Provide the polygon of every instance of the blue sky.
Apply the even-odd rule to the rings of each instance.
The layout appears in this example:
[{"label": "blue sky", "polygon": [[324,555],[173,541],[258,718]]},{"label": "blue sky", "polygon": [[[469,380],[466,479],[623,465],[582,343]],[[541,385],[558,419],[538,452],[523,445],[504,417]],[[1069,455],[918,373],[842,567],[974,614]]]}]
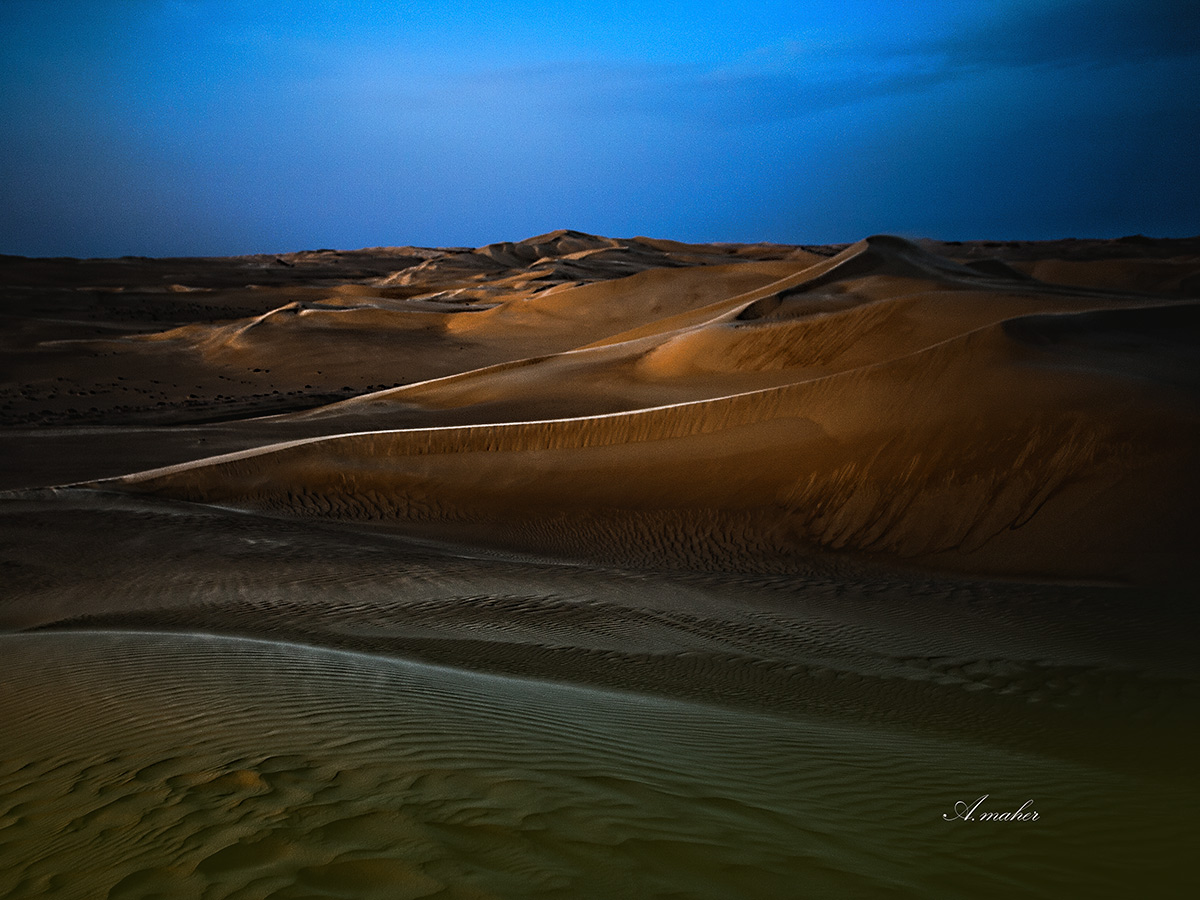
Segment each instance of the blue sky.
[{"label": "blue sky", "polygon": [[1194,234],[1200,232],[1200,3],[1189,0],[796,0],[789,2],[370,2],[282,0],[4,0],[0,5],[0,113],[8,127],[0,152],[0,252],[33,255],[204,255],[384,245],[473,246],[567,227],[614,236],[647,235],[693,241],[844,242],[879,231],[947,239]]}]

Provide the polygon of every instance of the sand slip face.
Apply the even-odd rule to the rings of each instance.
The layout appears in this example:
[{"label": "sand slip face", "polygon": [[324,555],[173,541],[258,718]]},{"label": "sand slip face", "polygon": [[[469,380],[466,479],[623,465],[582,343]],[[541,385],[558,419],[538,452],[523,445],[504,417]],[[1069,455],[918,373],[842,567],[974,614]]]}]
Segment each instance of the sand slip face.
[{"label": "sand slip face", "polygon": [[[0,424],[0,895],[17,898],[612,897],[1117,897],[1191,894],[1200,687],[1195,650],[1198,365],[1195,241],[914,244],[886,236],[843,247],[704,246],[557,232],[476,249],[388,248],[218,260],[0,261],[6,296]],[[961,803],[999,815],[1032,807],[1039,819],[954,818]]]},{"label": "sand slip face", "polygon": [[[1193,460],[1199,441],[1196,304],[1043,285],[1002,269],[961,265],[894,238],[876,238],[751,290],[710,302],[712,288],[670,294],[670,269],[444,317],[448,331],[480,342],[537,341],[604,335],[580,348],[395,389],[302,417],[305,426],[331,435],[133,476],[104,485],[185,499],[423,529],[470,542],[496,541],[511,549],[679,568],[807,571],[837,553],[940,568],[1042,577],[1145,579],[1185,577],[1196,557],[1188,526],[1200,492]],[[724,268],[688,271],[736,290],[747,283]],[[785,263],[747,263],[743,275],[758,276]],[[411,428],[419,422],[479,422],[468,427]]]}]

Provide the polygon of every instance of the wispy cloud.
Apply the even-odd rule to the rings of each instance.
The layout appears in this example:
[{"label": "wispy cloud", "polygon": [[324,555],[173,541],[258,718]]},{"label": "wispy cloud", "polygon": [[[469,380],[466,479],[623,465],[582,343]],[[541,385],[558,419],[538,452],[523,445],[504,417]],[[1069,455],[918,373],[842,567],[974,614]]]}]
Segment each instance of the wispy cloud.
[{"label": "wispy cloud", "polygon": [[795,40],[749,53],[736,65],[713,68],[696,65],[577,61],[450,74],[420,86],[407,79],[395,89],[409,98],[489,107],[500,115],[524,107],[567,117],[635,115],[669,119],[683,124],[721,129],[798,119],[884,97],[903,97],[984,73],[1027,69],[1101,69],[1191,58],[1200,63],[1200,4],[1192,0],[1041,0],[1002,5],[951,32],[934,37],[898,34],[882,29],[874,35],[848,40]]},{"label": "wispy cloud", "polygon": [[[845,239],[861,229],[952,233],[1022,233],[1195,230],[1198,195],[1192,160],[1200,132],[1200,0],[780,0],[744,10],[711,0],[686,7],[650,0],[590,8],[581,0],[548,11],[533,0],[502,4],[463,0],[452,17],[436,1],[344,3],[274,0],[248,6],[226,0],[72,0],[57,14],[37,0],[0,0],[0,110],[12,125],[0,153],[0,204],[11,212],[0,232],[0,248],[31,247],[29,222],[45,220],[45,245],[79,250],[66,239],[88,222],[113,250],[135,217],[153,234],[168,209],[181,221],[239,222],[274,246],[286,223],[289,244],[380,243],[384,224],[404,220],[407,241],[461,243],[590,219],[594,230],[647,230],[692,237],[773,233],[778,239]],[[1120,200],[1119,208],[1085,220],[1077,210]],[[1004,184],[990,200],[975,185]],[[122,248],[144,247],[141,232]]]},{"label": "wispy cloud", "polygon": [[982,21],[979,26],[940,42],[950,67],[981,66],[1082,66],[1105,67],[1187,57],[1200,57],[1200,4],[1192,0],[1060,0],[1027,2],[1004,6],[1001,14]]}]

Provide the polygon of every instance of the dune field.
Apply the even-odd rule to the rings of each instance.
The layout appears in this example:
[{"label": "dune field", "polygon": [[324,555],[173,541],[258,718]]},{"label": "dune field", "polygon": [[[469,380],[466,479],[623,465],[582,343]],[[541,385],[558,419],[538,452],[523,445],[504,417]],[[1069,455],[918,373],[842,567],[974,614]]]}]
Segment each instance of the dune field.
[{"label": "dune field", "polygon": [[1197,585],[1200,573],[1200,238],[947,243],[877,235],[847,246],[696,245],[562,232],[478,248],[381,248],[211,259],[0,259],[4,325],[0,435],[0,896],[85,898],[536,897],[1190,897],[1200,709]]}]

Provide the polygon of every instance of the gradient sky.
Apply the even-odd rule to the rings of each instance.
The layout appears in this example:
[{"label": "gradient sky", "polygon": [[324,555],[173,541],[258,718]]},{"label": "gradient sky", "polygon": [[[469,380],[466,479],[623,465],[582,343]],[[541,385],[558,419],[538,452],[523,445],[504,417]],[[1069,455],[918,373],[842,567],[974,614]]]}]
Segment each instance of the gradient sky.
[{"label": "gradient sky", "polygon": [[42,256],[201,255],[389,245],[474,246],[567,227],[613,236],[646,235],[692,241],[845,242],[879,231],[944,239],[1166,236],[1200,234],[1200,6],[1198,0],[788,0],[784,2],[524,2],[327,0],[1,0],[0,5],[0,111],[7,130],[0,151],[0,252]]}]

